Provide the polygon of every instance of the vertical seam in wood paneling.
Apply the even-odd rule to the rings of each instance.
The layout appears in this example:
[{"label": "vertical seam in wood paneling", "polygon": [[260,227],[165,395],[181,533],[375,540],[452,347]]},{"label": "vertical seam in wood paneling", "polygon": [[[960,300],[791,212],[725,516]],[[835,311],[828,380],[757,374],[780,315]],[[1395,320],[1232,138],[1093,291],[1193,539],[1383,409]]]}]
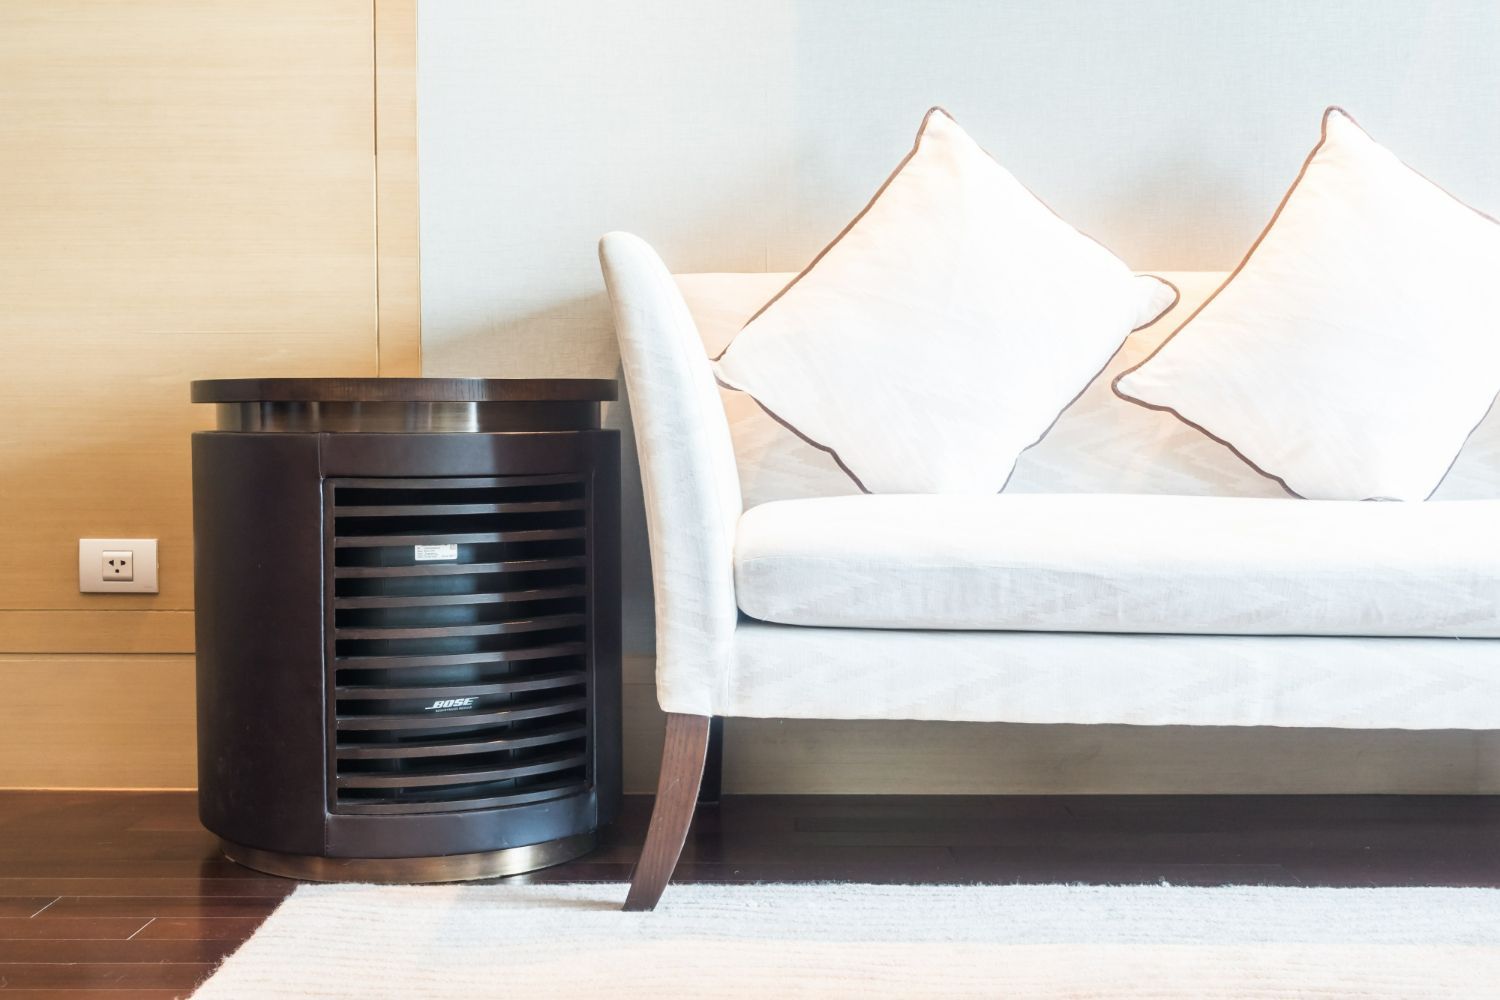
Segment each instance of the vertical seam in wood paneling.
[{"label": "vertical seam in wood paneling", "polygon": [[370,0],[371,6],[370,38],[371,68],[370,86],[371,102],[371,160],[374,173],[373,196],[371,208],[373,219],[373,259],[376,314],[375,345],[375,374],[382,375],[381,329],[382,325],[381,304],[380,228],[381,202],[380,174],[381,156],[380,100],[381,86],[381,0]]},{"label": "vertical seam in wood paneling", "polygon": [[377,371],[382,376],[421,376],[419,222],[416,75],[416,0],[374,0],[374,125],[377,334]]}]

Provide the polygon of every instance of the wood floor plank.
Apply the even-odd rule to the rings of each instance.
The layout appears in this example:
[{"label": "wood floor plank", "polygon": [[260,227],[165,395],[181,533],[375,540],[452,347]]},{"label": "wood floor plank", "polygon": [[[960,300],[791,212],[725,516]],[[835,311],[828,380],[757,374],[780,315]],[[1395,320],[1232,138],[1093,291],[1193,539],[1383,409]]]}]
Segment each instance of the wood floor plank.
[{"label": "wood floor plank", "polygon": [[209,917],[179,918],[162,918],[152,921],[138,933],[137,940],[191,940],[241,942],[247,940],[264,921],[264,917]]},{"label": "wood floor plank", "polygon": [[0,967],[7,963],[64,964],[195,963],[219,962],[238,945],[234,942],[226,941],[133,939],[120,941],[33,940],[21,941],[0,941]]},{"label": "wood floor plank", "polygon": [[158,861],[121,859],[105,861],[87,857],[62,857],[46,860],[26,857],[18,852],[9,855],[0,849],[0,877],[107,878],[200,878],[265,880],[269,876],[246,869],[224,859],[183,859],[175,861]]},{"label": "wood floor plank", "polygon": [[149,923],[149,918],[57,918],[46,920],[23,918],[0,918],[0,941],[27,940],[69,940],[92,941],[125,940],[141,931]]},{"label": "wood floor plank", "polygon": [[0,877],[0,897],[36,896],[56,897],[178,897],[279,899],[287,895],[297,887],[294,881],[269,877],[250,879],[163,877]]},{"label": "wood floor plank", "polygon": [[7,999],[28,998],[35,1000],[182,1000],[184,992],[176,989],[82,989],[5,989],[4,994]]},{"label": "wood floor plank", "polygon": [[269,914],[280,902],[279,898],[271,899],[237,897],[213,899],[197,897],[66,897],[60,898],[36,918],[42,920],[66,917],[140,917],[158,918],[237,917],[262,917]]},{"label": "wood floor plank", "polygon": [[23,836],[16,835],[13,827],[4,838],[3,856],[10,859],[29,856],[41,861],[53,861],[78,855],[80,838],[88,845],[88,854],[99,860],[198,861],[214,855],[213,841],[201,835],[169,832],[163,833],[134,833],[122,832],[107,838],[71,833],[72,843],[59,839],[60,829],[50,828]]},{"label": "wood floor plank", "polygon": [[194,989],[213,969],[213,963],[76,964],[14,963],[0,965],[0,978],[5,984],[4,992],[21,989],[125,989],[136,988],[178,990]]},{"label": "wood floor plank", "polygon": [[130,824],[128,828],[129,832],[164,832],[187,833],[202,837],[207,833],[202,827],[195,807],[186,809],[170,807],[176,803],[140,814],[140,818]]}]

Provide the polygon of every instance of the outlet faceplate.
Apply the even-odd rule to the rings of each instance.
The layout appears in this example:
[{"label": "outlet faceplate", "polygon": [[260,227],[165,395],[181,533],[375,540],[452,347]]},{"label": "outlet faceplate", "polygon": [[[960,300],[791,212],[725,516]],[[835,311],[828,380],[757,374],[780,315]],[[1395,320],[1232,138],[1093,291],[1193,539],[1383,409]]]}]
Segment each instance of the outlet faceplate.
[{"label": "outlet faceplate", "polygon": [[158,593],[157,539],[124,539],[79,539],[79,590],[86,593]]}]

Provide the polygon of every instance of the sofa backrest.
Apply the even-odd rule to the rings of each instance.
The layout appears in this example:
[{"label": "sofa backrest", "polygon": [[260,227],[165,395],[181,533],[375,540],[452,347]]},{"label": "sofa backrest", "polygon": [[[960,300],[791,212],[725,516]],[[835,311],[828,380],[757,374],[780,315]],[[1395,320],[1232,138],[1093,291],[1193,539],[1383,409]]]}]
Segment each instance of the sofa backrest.
[{"label": "sofa backrest", "polygon": [[[1256,472],[1223,446],[1170,414],[1123,401],[1112,393],[1109,383],[1122,371],[1144,359],[1214,291],[1226,276],[1219,272],[1163,272],[1181,291],[1179,303],[1152,326],[1133,333],[1105,370],[1061,416],[1042,441],[1021,455],[1006,492],[1053,493],[1108,493],[1288,497],[1278,483]],[[720,389],[737,461],[744,506],[749,507],[774,500],[855,493],[859,490],[826,453],[806,443],[770,417],[746,394]],[[781,273],[681,274],[675,277],[710,358],[719,354],[749,317],[795,276]],[[1500,412],[1493,411],[1472,437],[1433,499],[1500,499]]]}]

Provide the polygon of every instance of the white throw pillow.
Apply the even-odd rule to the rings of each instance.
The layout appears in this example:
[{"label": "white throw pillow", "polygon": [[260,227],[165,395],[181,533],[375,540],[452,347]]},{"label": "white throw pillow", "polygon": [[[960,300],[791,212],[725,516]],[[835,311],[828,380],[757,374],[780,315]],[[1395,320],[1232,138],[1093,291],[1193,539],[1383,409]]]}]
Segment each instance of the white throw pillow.
[{"label": "white throw pillow", "polygon": [[1238,269],[1151,357],[1114,380],[1115,391],[1128,400],[1168,411],[1222,443],[1295,495],[1308,498],[1422,500],[1433,494],[1500,392],[1500,225],[1433,185],[1375,142],[1342,110],[1331,107],[1324,115],[1322,136],[1281,205]]},{"label": "white throw pillow", "polygon": [[728,387],[748,392],[769,413],[832,457],[867,492],[999,492],[1022,450],[1035,443],[1108,361],[1131,330],[1154,320],[1176,300],[1176,290],[1158,278],[1137,276],[1103,247],[1062,221],[964,133],[946,112],[934,108],[925,118],[914,147],[868,205],[812,263],[746,324],[717,362],[717,375]]}]

